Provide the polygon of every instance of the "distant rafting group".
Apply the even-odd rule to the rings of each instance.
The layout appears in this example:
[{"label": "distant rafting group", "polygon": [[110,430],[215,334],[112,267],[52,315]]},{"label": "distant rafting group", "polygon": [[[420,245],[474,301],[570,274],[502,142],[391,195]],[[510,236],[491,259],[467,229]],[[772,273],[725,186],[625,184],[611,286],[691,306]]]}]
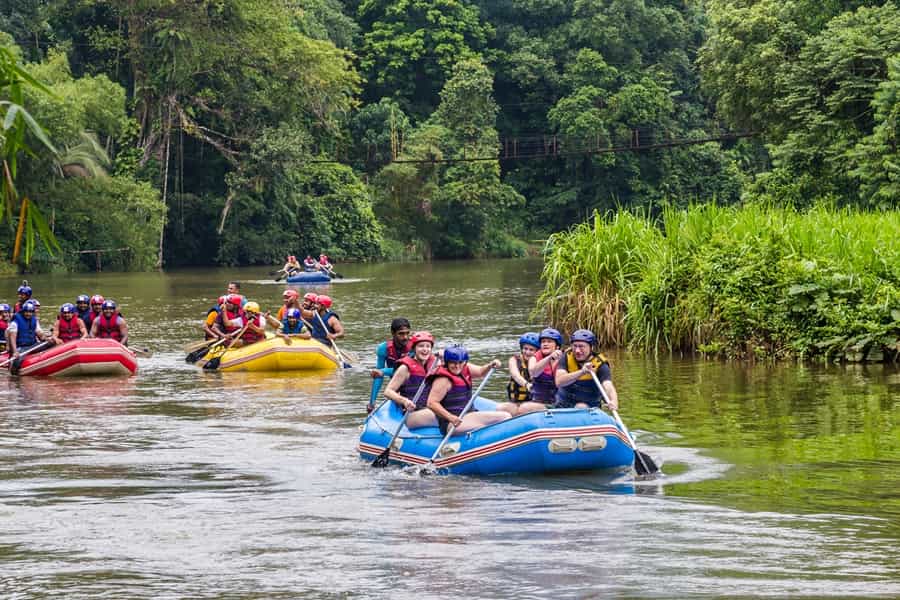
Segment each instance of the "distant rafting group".
[{"label": "distant rafting group", "polygon": [[232,281],[214,306],[208,310],[203,327],[206,340],[186,346],[187,362],[197,364],[207,370],[240,371],[272,371],[319,370],[351,365],[356,359],[340,349],[336,341],[344,337],[344,329],[339,316],[333,309],[333,300],[329,295],[308,293],[301,298],[296,290],[288,289],[283,292],[283,304],[274,316],[268,311],[263,313],[259,304],[240,294],[240,282]]},{"label": "distant rafting group", "polygon": [[0,343],[9,356],[0,366],[9,367],[11,374],[26,375],[127,374],[133,374],[137,367],[134,351],[127,348],[128,326],[115,301],[96,294],[92,296],[85,294],[78,295],[74,303],[65,303],[61,305],[49,331],[42,328],[39,319],[41,304],[33,295],[33,290],[26,280],[17,289],[18,300],[12,307],[7,303],[0,303],[0,329],[3,333]]}]

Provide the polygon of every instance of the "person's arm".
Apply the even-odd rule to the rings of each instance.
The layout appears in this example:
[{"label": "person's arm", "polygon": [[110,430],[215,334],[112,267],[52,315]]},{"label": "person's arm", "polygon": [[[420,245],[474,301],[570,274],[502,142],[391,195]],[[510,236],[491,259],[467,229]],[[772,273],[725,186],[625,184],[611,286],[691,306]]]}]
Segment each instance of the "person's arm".
[{"label": "person's arm", "polygon": [[328,333],[328,338],[332,340],[344,337],[344,329],[340,320],[336,317],[332,315],[327,323],[333,331],[333,333]]},{"label": "person's arm", "polygon": [[592,362],[588,360],[580,369],[570,373],[566,369],[564,365],[560,364],[555,373],[555,383],[558,388],[567,387],[584,375],[589,373],[594,370],[594,366]]},{"label": "person's arm", "polygon": [[463,420],[446,410],[441,403],[452,386],[450,379],[446,377],[436,377],[433,382],[429,394],[427,402],[427,407],[438,417],[448,421],[454,426],[458,426]]},{"label": "person's arm", "polygon": [[17,338],[17,329],[11,323],[7,330],[7,340],[8,352],[10,356],[16,356],[18,355],[16,342]]},{"label": "person's arm", "polygon": [[495,359],[486,365],[480,366],[472,363],[468,363],[468,367],[471,374],[473,378],[481,377],[487,373],[491,368],[500,368],[502,365],[501,360]]},{"label": "person's arm", "polygon": [[508,369],[512,380],[516,382],[520,386],[530,389],[530,384],[521,373],[519,369],[517,356],[513,355],[508,362]]},{"label": "person's arm", "polygon": [[90,331],[90,337],[95,338],[98,336],[99,330],[99,318],[95,317],[92,323]]},{"label": "person's arm", "polygon": [[120,343],[123,345],[127,345],[128,339],[128,327],[126,322],[124,318],[118,315],[118,326],[121,338]]},{"label": "person's arm", "polygon": [[597,371],[597,378],[601,381],[601,385],[606,393],[609,407],[614,410],[618,410],[618,398],[617,391],[611,379],[611,367],[607,364],[603,364]]},{"label": "person's arm", "polygon": [[50,340],[56,345],[63,343],[59,335],[59,319],[57,319],[51,327],[50,336]]},{"label": "person's arm", "polygon": [[88,335],[87,329],[83,320],[76,316],[72,317],[78,320],[80,339],[85,339]]},{"label": "person's arm", "polygon": [[282,326],[282,322],[277,319],[268,312],[264,314],[265,316],[266,323],[273,328],[277,330]]},{"label": "person's arm", "polygon": [[400,365],[396,370],[387,387],[383,395],[397,404],[402,408],[406,410],[415,410],[415,405],[411,400],[400,394],[398,390],[407,380],[409,376],[409,371],[406,365]]},{"label": "person's arm", "polygon": [[553,352],[539,360],[533,355],[529,360],[529,372],[533,378],[538,376],[546,367],[550,363],[555,360],[558,360],[562,353],[559,349],[553,350]]},{"label": "person's arm", "polygon": [[382,377],[390,377],[393,373],[393,369],[386,368],[387,354],[387,347],[388,343],[386,341],[379,344],[376,349],[376,364],[375,368],[371,369],[370,373],[373,378]]}]

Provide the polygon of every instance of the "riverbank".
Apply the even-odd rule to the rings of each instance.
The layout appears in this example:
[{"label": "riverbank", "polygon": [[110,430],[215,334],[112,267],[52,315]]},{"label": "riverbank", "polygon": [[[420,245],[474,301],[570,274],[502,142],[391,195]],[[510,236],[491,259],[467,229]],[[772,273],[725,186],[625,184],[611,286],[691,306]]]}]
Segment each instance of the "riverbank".
[{"label": "riverbank", "polygon": [[820,206],[807,211],[759,206],[731,207],[704,205],[683,210],[665,209],[657,219],[626,212],[594,219],[551,237],[547,243],[542,277],[546,286],[537,301],[539,313],[563,329],[594,328],[603,346],[627,347],[644,352],[691,352],[741,359],[801,359],[881,362],[897,360],[900,343],[900,228],[900,212],[869,212]]}]

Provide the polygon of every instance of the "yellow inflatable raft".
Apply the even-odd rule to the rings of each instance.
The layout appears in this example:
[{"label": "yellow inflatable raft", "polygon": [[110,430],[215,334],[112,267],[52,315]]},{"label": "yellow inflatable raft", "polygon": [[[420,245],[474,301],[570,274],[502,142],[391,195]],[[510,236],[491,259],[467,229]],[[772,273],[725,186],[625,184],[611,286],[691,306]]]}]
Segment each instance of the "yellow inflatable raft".
[{"label": "yellow inflatable raft", "polygon": [[318,371],[335,369],[341,364],[333,349],[315,340],[308,340],[293,338],[288,345],[282,337],[268,337],[267,339],[239,348],[232,348],[228,350],[214,350],[195,363],[201,367],[216,356],[222,357],[216,370],[225,372],[246,371],[290,371],[303,370]]}]

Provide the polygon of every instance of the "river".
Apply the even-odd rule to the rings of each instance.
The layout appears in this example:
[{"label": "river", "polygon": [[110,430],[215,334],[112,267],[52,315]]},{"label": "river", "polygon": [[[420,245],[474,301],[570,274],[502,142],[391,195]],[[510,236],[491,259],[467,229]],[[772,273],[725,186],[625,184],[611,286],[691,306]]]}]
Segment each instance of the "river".
[{"label": "river", "polygon": [[[744,365],[683,357],[610,354],[623,418],[665,474],[649,482],[596,474],[485,478],[421,476],[398,469],[373,470],[354,453],[371,380],[365,367],[322,375],[210,373],[184,363],[183,345],[199,338],[199,321],[230,279],[240,279],[246,296],[277,309],[283,289],[262,268],[161,273],[36,276],[29,279],[45,308],[45,324],[55,307],[81,293],[101,293],[118,301],[130,324],[132,345],[154,350],[132,378],[58,380],[2,377],[0,404],[0,598],[364,598],[805,597],[900,597],[900,369],[890,365]],[[439,347],[451,341],[465,343],[476,362],[513,354],[519,333],[541,327],[529,315],[541,286],[537,261],[473,261],[421,264],[337,265],[344,278],[316,291],[328,290],[349,333],[342,347],[358,353],[366,367],[374,365],[374,345],[385,338],[391,318],[402,315],[436,335]],[[499,374],[488,384],[486,396],[501,399],[505,383]],[[19,279],[0,280],[11,301]]]}]

